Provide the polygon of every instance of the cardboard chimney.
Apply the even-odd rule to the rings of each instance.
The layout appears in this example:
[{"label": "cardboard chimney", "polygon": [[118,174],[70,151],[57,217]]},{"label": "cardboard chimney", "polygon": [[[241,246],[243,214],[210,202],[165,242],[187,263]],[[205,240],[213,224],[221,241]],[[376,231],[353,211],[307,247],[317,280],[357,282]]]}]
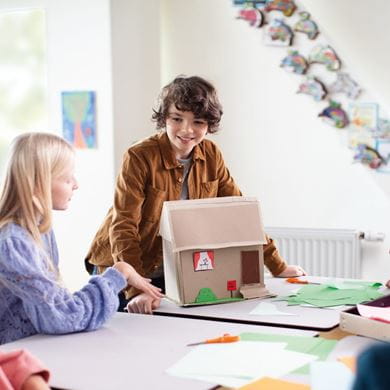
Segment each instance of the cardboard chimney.
[{"label": "cardboard chimney", "polygon": [[164,270],[166,293],[167,297],[182,306],[212,304],[244,299],[269,296],[264,284],[263,245],[266,241],[260,210],[259,202],[256,198],[242,197],[221,197],[195,200],[168,201],[164,203],[161,218],[160,228],[163,244]]}]

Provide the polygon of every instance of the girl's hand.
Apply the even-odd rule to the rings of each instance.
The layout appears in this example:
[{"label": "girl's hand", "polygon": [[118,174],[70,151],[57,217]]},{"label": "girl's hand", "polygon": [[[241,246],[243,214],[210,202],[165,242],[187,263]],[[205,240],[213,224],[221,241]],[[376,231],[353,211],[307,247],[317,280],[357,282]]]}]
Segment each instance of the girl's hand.
[{"label": "girl's hand", "polygon": [[149,296],[154,299],[160,299],[164,296],[161,292],[161,289],[151,284],[151,279],[145,278],[140,275],[132,266],[125,262],[121,261],[116,263],[115,263],[113,267],[123,274],[123,275],[127,281],[128,285],[132,286],[142,291]]},{"label": "girl's hand", "polygon": [[289,265],[285,268],[286,269],[279,274],[275,276],[280,277],[286,278],[302,276],[307,275],[306,271],[299,266],[295,265]]},{"label": "girl's hand", "polygon": [[35,374],[28,377],[23,384],[21,388],[21,390],[50,390],[49,386],[40,374]]},{"label": "girl's hand", "polygon": [[149,295],[145,293],[141,293],[130,300],[125,310],[126,310],[130,313],[149,314],[153,314],[153,310],[158,308],[160,306],[161,298],[155,299]]}]

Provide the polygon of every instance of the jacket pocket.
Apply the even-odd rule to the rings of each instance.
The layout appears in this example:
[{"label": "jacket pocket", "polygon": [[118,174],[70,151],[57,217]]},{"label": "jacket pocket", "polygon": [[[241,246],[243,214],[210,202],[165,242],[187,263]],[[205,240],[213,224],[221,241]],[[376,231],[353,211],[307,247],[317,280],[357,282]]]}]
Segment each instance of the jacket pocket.
[{"label": "jacket pocket", "polygon": [[142,209],[143,217],[144,221],[154,222],[159,220],[161,214],[163,203],[166,199],[166,191],[165,191],[149,186],[146,192],[146,197],[144,201]]},{"label": "jacket pocket", "polygon": [[218,193],[218,187],[219,181],[218,179],[213,181],[202,183],[201,186],[201,198],[208,198],[217,197]]}]

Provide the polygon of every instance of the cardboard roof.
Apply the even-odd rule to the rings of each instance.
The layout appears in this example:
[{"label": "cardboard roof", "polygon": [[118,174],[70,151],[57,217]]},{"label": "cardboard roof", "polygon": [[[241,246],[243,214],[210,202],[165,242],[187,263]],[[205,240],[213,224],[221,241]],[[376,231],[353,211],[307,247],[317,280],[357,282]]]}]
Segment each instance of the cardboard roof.
[{"label": "cardboard roof", "polygon": [[160,234],[163,238],[171,243],[173,252],[195,249],[215,249],[229,247],[258,245],[265,244],[266,240],[261,215],[259,201],[253,197],[242,197],[237,196],[190,200],[170,201],[164,202],[160,225]]}]

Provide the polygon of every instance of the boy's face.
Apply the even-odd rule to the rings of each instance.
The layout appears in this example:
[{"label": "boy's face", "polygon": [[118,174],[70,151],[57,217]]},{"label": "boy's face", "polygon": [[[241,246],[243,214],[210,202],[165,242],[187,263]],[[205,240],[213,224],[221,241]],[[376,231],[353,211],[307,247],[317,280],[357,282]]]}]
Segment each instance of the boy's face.
[{"label": "boy's face", "polygon": [[187,159],[194,147],[202,141],[207,134],[208,124],[205,119],[195,118],[193,113],[190,111],[181,111],[176,108],[174,104],[172,104],[169,109],[166,121],[166,131],[172,147],[178,159]]}]

